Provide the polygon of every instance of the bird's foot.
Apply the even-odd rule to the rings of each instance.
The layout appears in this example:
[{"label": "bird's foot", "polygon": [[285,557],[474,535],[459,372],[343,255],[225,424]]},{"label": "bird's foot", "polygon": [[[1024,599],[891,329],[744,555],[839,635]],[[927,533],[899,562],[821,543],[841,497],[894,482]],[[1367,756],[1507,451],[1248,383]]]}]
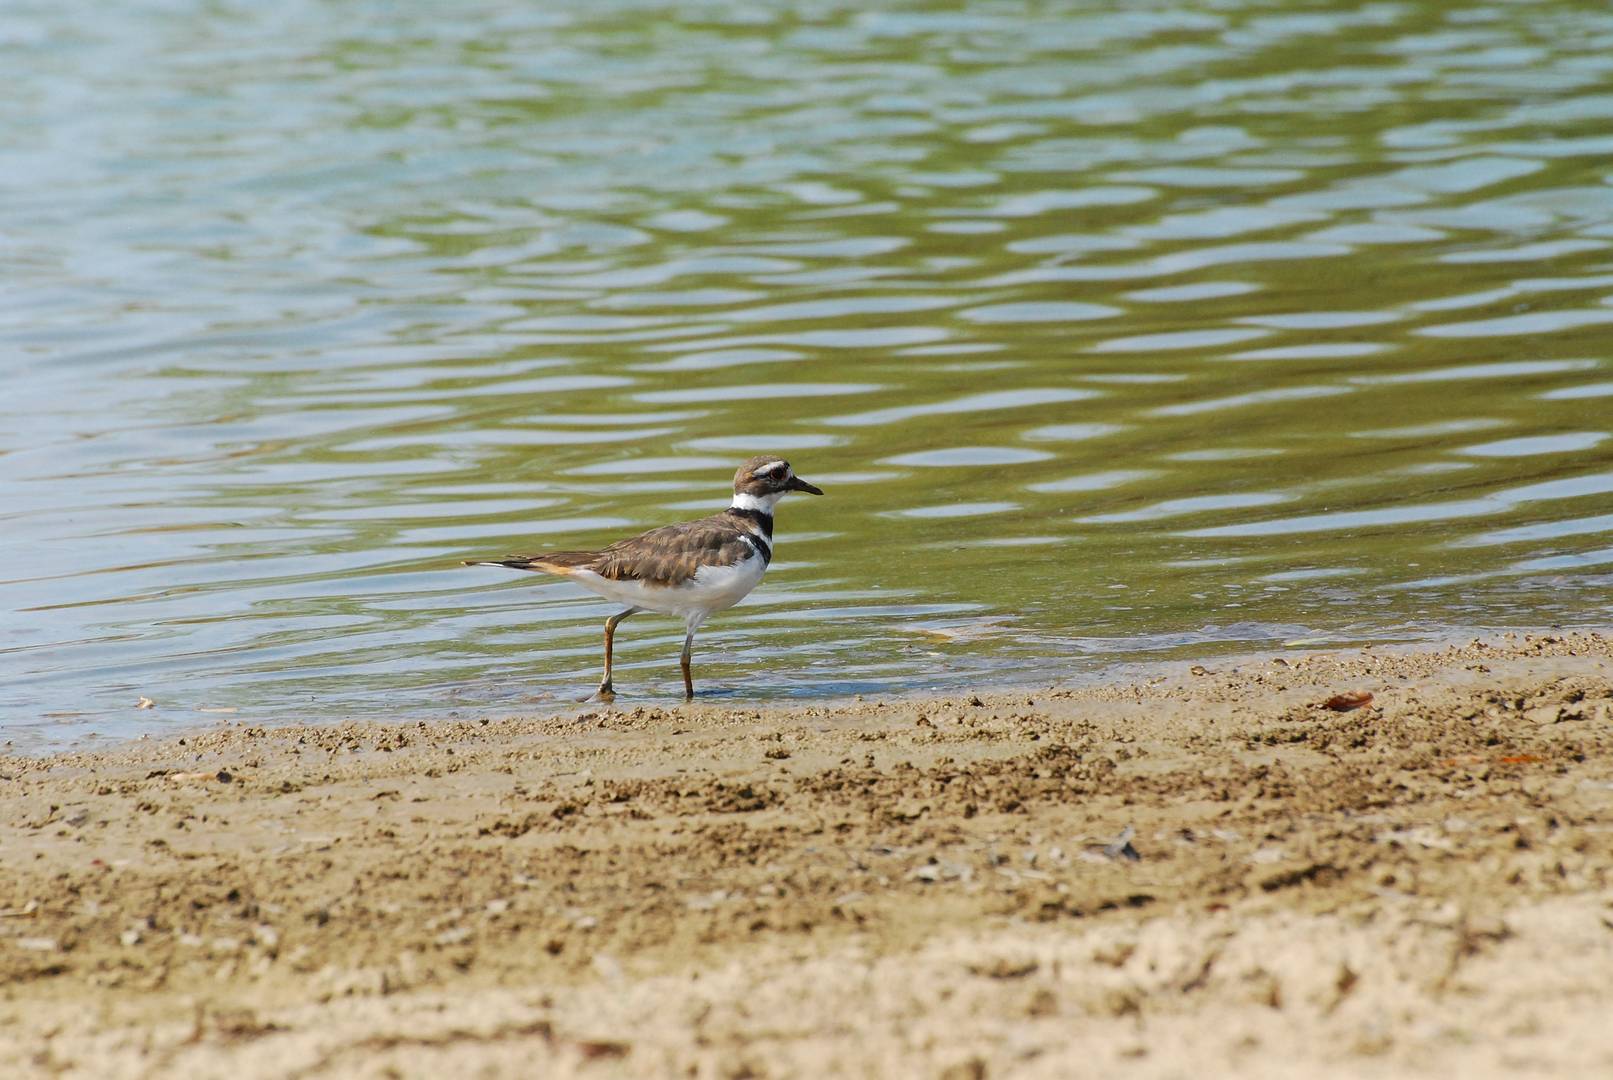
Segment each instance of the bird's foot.
[{"label": "bird's foot", "polygon": [[584,703],[593,702],[611,703],[615,701],[616,695],[611,683],[604,683],[592,694],[579,700]]}]

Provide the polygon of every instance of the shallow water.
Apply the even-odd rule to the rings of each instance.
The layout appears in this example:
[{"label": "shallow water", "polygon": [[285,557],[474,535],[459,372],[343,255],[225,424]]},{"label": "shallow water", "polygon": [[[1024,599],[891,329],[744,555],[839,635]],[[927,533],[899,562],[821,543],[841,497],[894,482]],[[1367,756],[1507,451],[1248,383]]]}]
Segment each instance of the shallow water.
[{"label": "shallow water", "polygon": [[[1347,12],[1250,3],[909,5],[890,13],[837,4],[469,4],[248,5],[170,0],[76,13],[51,4],[11,5],[0,29],[0,247],[9,286],[0,296],[0,546],[0,728],[20,745],[208,722],[508,712],[578,696],[596,677],[603,602],[562,581],[457,565],[459,559],[592,543],[721,506],[737,460],[774,449],[828,492],[781,507],[778,557],[762,589],[700,633],[696,680],[729,702],[1082,676],[1122,660],[1307,644],[1423,639],[1475,628],[1613,622],[1613,14],[1595,4],[1370,4]],[[617,679],[627,701],[676,699],[678,625],[645,615],[622,628]]]}]

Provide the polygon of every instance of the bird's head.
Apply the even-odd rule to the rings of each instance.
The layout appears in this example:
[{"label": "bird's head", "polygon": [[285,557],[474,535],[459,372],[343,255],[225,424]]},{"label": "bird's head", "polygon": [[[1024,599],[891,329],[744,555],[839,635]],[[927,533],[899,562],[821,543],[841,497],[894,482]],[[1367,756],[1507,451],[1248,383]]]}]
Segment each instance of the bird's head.
[{"label": "bird's head", "polygon": [[736,472],[734,480],[734,505],[760,509],[770,513],[777,500],[788,492],[799,491],[817,495],[824,494],[821,489],[795,475],[788,461],[775,455],[759,455],[743,463]]}]

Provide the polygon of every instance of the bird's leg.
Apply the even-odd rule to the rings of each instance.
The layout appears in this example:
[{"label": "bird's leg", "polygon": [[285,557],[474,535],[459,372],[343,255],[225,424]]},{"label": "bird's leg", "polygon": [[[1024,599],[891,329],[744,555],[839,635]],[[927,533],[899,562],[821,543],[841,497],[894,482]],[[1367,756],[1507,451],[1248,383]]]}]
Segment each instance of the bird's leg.
[{"label": "bird's leg", "polygon": [[613,639],[616,626],[622,621],[641,610],[637,608],[630,608],[608,618],[605,623],[604,636],[604,669],[597,695],[600,700],[609,702],[615,698],[612,682],[612,661]]},{"label": "bird's leg", "polygon": [[687,633],[681,655],[681,666],[686,694],[685,701],[692,701],[694,697],[690,668],[693,631]]}]

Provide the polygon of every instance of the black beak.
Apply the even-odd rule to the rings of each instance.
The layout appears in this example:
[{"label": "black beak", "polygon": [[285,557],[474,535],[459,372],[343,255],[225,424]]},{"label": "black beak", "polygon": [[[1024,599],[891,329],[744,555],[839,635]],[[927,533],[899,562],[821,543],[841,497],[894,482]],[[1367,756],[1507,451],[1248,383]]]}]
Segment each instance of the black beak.
[{"label": "black beak", "polygon": [[816,495],[822,495],[823,491],[818,487],[795,476],[792,476],[787,485],[785,490],[790,491],[800,491]]}]

